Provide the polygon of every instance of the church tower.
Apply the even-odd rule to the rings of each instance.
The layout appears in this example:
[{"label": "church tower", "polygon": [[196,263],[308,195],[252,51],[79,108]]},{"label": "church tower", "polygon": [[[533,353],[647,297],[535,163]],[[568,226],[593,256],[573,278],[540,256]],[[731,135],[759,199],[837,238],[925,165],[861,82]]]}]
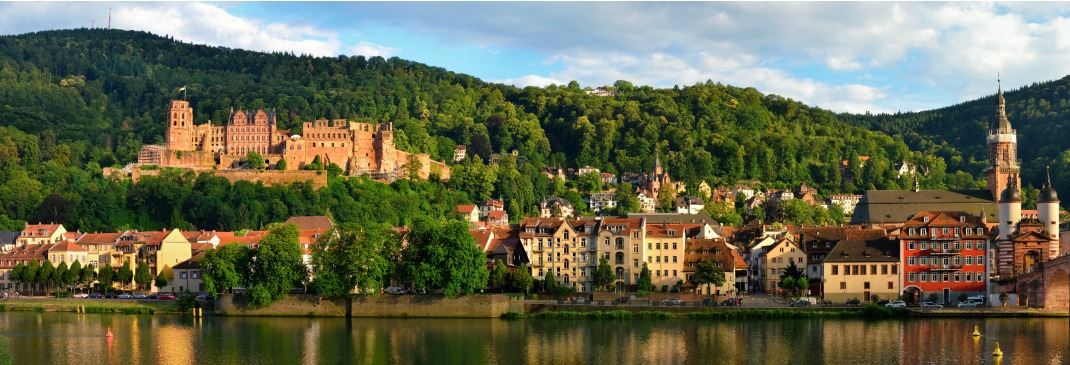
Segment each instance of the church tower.
[{"label": "church tower", "polygon": [[175,151],[191,151],[195,149],[193,142],[193,111],[188,101],[182,100],[172,100],[167,119],[167,149]]},{"label": "church tower", "polygon": [[1016,133],[1006,116],[1005,109],[1005,100],[1000,86],[998,86],[997,103],[997,115],[987,134],[987,142],[989,154],[989,165],[985,170],[987,185],[994,199],[999,199],[1001,194],[1007,187],[1006,183],[1012,180],[1018,182],[1020,167],[1017,157],[1016,138]]},{"label": "church tower", "polygon": [[1045,231],[1048,237],[1057,240],[1059,239],[1059,202],[1057,194],[1050,181],[1050,172],[1049,170],[1047,180],[1040,192],[1037,205],[1038,215],[1038,219],[1045,227]]}]

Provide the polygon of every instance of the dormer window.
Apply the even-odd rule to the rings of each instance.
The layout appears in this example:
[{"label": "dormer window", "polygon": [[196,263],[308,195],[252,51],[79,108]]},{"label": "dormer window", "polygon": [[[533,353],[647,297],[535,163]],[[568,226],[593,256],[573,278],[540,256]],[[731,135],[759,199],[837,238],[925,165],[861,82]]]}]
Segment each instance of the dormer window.
[{"label": "dormer window", "polygon": [[965,216],[960,216],[959,219],[960,217],[960,222],[965,222]]},{"label": "dormer window", "polygon": [[923,222],[928,223],[929,221],[929,217],[927,216],[925,216],[922,218]]}]

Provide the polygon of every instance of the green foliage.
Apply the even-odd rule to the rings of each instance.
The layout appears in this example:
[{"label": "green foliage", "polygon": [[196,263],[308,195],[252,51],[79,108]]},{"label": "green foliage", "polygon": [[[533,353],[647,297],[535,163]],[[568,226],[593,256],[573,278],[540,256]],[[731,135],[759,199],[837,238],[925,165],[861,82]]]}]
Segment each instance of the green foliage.
[{"label": "green foliage", "polygon": [[939,295],[935,292],[930,292],[927,296],[928,301],[931,302],[938,302],[939,299]]},{"label": "green foliage", "polygon": [[196,307],[197,303],[193,295],[189,293],[183,293],[176,298],[176,308],[181,312],[187,312],[191,309]]},{"label": "green foliage", "polygon": [[1001,293],[998,298],[1002,305],[1006,306],[1009,301],[1010,298],[1008,294],[1004,293]]},{"label": "green foliage", "polygon": [[246,155],[246,161],[249,168],[253,169],[262,170],[266,168],[265,161],[263,157],[259,152],[255,151],[249,151]]},{"label": "green foliage", "polygon": [[707,285],[707,293],[713,293],[709,286],[720,287],[725,283],[726,279],[719,262],[713,259],[709,259],[698,262],[696,265],[694,279],[694,280],[697,285]]},{"label": "green foliage", "polygon": [[508,276],[509,274],[505,264],[499,260],[495,263],[494,268],[490,273],[490,277],[489,282],[490,286],[500,291],[504,291],[505,286],[508,284]]},{"label": "green foliage", "polygon": [[142,290],[147,289],[153,278],[149,269],[149,265],[145,264],[139,264],[135,272],[134,277],[134,281],[137,285],[137,289]]},{"label": "green foliage", "polygon": [[616,277],[611,266],[607,258],[603,257],[599,259],[599,263],[596,269],[595,276],[595,282],[598,287],[608,290],[608,287],[616,281]]},{"label": "green foliage", "polygon": [[34,260],[28,263],[24,268],[21,276],[22,282],[31,284],[31,296],[34,292],[34,290],[39,282],[39,273],[41,268],[41,264],[38,261]]},{"label": "green foliage", "polygon": [[644,261],[637,283],[637,289],[642,292],[648,292],[653,290],[652,285],[652,281],[651,272],[648,267]]},{"label": "green foliage", "polygon": [[530,270],[525,263],[521,263],[517,270],[512,275],[511,285],[517,289],[526,294],[530,292],[530,290],[533,285],[534,279],[531,274]]},{"label": "green foliage", "polygon": [[57,284],[62,288],[66,288],[68,283],[69,269],[65,261],[57,266],[53,275],[53,282]]},{"label": "green foliage", "polygon": [[253,309],[265,307],[283,298],[286,293],[292,289],[300,286],[308,277],[305,265],[302,263],[301,250],[299,243],[300,229],[294,224],[272,224],[267,227],[270,232],[262,239],[253,256],[249,278],[250,285],[245,292],[246,303]]},{"label": "green foliage", "polygon": [[285,159],[280,159],[275,165],[275,169],[280,171],[288,169],[287,168],[287,163]]},{"label": "green foliage", "polygon": [[79,260],[75,260],[69,267],[65,276],[63,280],[68,285],[74,285],[78,284],[82,282],[81,276],[83,271],[83,268]]},{"label": "green foliage", "polygon": [[116,281],[120,283],[121,288],[123,289],[133,281],[134,273],[131,267],[130,261],[125,261],[118,271],[115,277]]},{"label": "green foliage", "polygon": [[168,286],[169,282],[165,270],[160,270],[158,274],[154,280],[154,286],[156,286],[158,290],[162,290],[162,288]]},{"label": "green foliage", "polygon": [[957,299],[959,302],[963,302],[967,300],[969,296],[965,293],[960,293],[957,298]]},{"label": "green foliage", "polygon": [[394,230],[385,225],[369,225],[364,227],[356,226],[341,226],[321,237],[313,247],[312,262],[314,279],[313,284],[323,296],[334,298],[342,298],[349,297],[355,289],[360,294],[377,294],[388,283],[393,270],[390,258],[394,249],[400,246],[400,238]]},{"label": "green foliage", "polygon": [[47,296],[54,282],[56,270],[51,261],[45,260],[42,263],[35,280],[37,284],[44,286],[45,292]]},{"label": "green foliage", "polygon": [[116,274],[114,269],[106,266],[97,269],[97,280],[100,286],[103,293],[106,293],[112,289]]},{"label": "green foliage", "polygon": [[408,236],[409,245],[402,256],[405,258],[405,271],[415,287],[431,290],[442,289],[445,296],[453,298],[463,293],[475,293],[485,287],[489,276],[485,255],[478,247],[468,230],[467,222],[453,220],[445,222],[428,219],[420,219],[415,222]]},{"label": "green foliage", "polygon": [[241,244],[230,244],[207,250],[200,263],[203,274],[202,279],[206,292],[213,296],[221,292],[231,292],[231,288],[244,287],[249,285],[248,278],[251,273],[252,251],[248,246]]}]

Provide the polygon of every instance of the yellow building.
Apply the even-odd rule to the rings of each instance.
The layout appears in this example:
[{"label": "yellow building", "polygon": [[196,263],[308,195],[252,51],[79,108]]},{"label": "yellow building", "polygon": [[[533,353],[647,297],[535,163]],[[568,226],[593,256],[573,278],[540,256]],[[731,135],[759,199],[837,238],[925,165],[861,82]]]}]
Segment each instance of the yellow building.
[{"label": "yellow building", "polygon": [[864,302],[871,300],[872,296],[893,300],[899,296],[901,286],[899,272],[899,246],[896,241],[885,238],[868,240],[845,240],[836,245],[823,262],[823,270],[826,278],[823,284],[826,299],[836,303],[842,303],[856,298]]},{"label": "yellow building", "polygon": [[762,277],[761,282],[762,290],[768,293],[772,293],[779,288],[780,276],[793,264],[801,271],[805,274],[806,270],[806,254],[800,247],[795,244],[794,240],[787,238],[781,238],[774,244],[769,247],[761,256]]},{"label": "yellow building", "polygon": [[633,243],[632,247],[633,255],[645,256],[645,261],[651,273],[651,281],[654,290],[659,290],[664,286],[673,287],[687,278],[684,273],[685,259],[685,227],[681,224],[673,224],[663,223],[661,224],[647,224],[645,229],[646,233],[645,247],[640,243]]},{"label": "yellow building", "polygon": [[121,238],[113,251],[110,264],[111,268],[119,268],[126,262],[131,262],[131,269],[136,271],[138,265],[147,264],[153,277],[157,276],[161,271],[165,273],[170,283],[174,283],[175,276],[172,270],[178,264],[189,259],[192,255],[192,246],[180,230],[175,229],[171,231],[130,232],[129,236]]},{"label": "yellow building", "polygon": [[597,252],[599,256],[607,259],[615,274],[617,280],[615,284],[622,289],[626,286],[635,284],[641,271],[645,252],[645,218],[623,218],[607,217],[602,219],[602,223],[598,235],[598,245]]},{"label": "yellow building", "polygon": [[558,284],[572,287],[577,289],[582,288],[582,284],[577,281],[579,265],[576,261],[575,255],[580,251],[578,245],[579,241],[576,232],[564,218],[526,218],[520,222],[520,241],[528,255],[535,279],[544,280],[549,273],[553,272],[554,281]]},{"label": "yellow building", "polygon": [[48,259],[56,268],[61,263],[66,263],[68,267],[76,261],[83,265],[88,262],[88,253],[87,249],[71,241],[63,241],[52,246],[48,251]]},{"label": "yellow building", "polygon": [[57,243],[65,239],[66,229],[60,224],[32,224],[26,223],[25,227],[16,240],[16,245],[20,246],[28,244],[40,244]]}]

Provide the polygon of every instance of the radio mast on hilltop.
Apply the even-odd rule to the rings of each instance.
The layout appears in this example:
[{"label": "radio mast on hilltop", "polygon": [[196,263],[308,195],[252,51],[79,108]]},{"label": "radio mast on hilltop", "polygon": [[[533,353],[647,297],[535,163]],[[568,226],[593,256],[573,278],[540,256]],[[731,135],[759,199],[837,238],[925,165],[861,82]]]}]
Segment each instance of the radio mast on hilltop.
[{"label": "radio mast on hilltop", "polygon": [[111,27],[111,7],[109,7],[108,24],[108,28],[110,31]]}]

